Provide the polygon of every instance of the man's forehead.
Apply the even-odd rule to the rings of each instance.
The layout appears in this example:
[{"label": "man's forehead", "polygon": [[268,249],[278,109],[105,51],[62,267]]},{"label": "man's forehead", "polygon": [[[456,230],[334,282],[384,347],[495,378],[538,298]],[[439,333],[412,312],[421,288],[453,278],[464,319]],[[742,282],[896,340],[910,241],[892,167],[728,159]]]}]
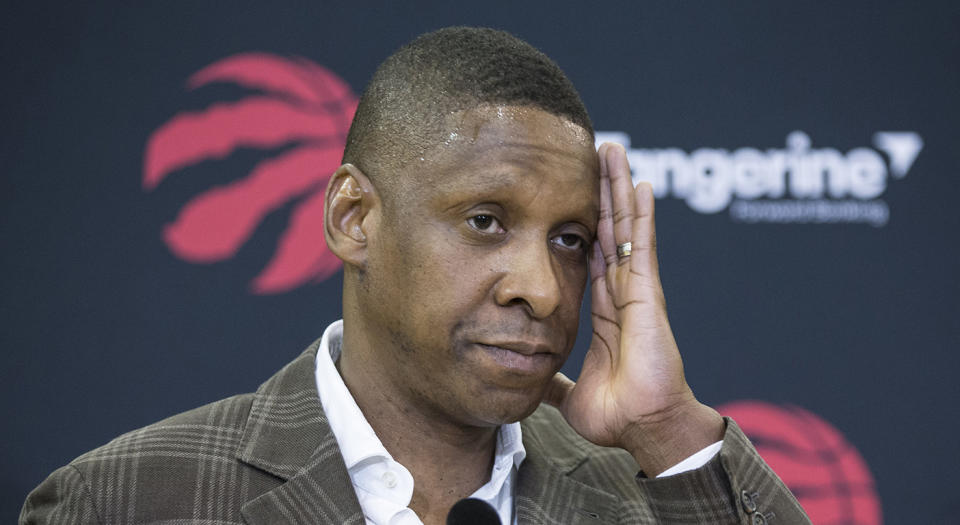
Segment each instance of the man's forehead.
[{"label": "man's forehead", "polygon": [[564,208],[592,209],[597,205],[599,163],[590,133],[579,125],[535,107],[486,105],[449,114],[442,138],[421,156],[407,165],[396,189],[402,194],[400,202],[404,203],[454,201],[460,198],[489,196],[496,201],[515,194],[518,199],[531,192],[547,191],[542,197],[556,198],[559,193],[564,193]]},{"label": "man's forehead", "polygon": [[463,112],[456,118],[445,143],[426,157],[423,182],[430,187],[422,189],[424,197],[444,208],[460,206],[465,203],[486,201],[502,203],[518,211],[532,206],[551,209],[551,213],[587,223],[597,214],[599,205],[598,159],[589,132],[566,120],[535,108],[523,107],[487,107],[477,111]]},{"label": "man's forehead", "polygon": [[[520,169],[513,172],[534,173],[540,165],[549,163],[560,164],[568,170],[590,172],[596,171],[598,163],[592,137],[588,131],[566,119],[531,106],[482,105],[471,109],[454,112],[447,117],[442,139],[428,149],[413,167],[420,180],[443,186],[451,172],[471,164],[478,168],[486,167],[494,160],[509,163]],[[487,175],[498,176],[495,170],[484,169]],[[501,182],[508,182],[507,177],[499,176]]]}]

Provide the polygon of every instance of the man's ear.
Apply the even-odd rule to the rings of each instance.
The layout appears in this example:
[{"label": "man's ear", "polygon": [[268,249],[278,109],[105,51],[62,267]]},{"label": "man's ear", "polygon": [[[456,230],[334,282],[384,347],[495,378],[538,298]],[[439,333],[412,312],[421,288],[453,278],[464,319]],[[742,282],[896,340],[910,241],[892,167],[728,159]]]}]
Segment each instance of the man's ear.
[{"label": "man's ear", "polygon": [[380,201],[376,190],[364,173],[357,167],[349,163],[341,165],[330,179],[325,193],[324,232],[326,242],[330,250],[345,263],[361,268],[365,266],[367,251],[367,240],[375,221],[371,211],[379,209]]}]

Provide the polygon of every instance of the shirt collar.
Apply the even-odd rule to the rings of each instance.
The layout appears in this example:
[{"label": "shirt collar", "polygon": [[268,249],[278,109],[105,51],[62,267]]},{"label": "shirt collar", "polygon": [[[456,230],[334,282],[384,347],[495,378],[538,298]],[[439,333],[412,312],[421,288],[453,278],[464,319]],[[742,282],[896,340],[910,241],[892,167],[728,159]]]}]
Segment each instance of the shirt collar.
[{"label": "shirt collar", "polygon": [[378,438],[344,383],[334,363],[340,356],[342,336],[342,319],[330,325],[324,333],[317,353],[315,375],[319,397],[331,429],[339,445],[346,466],[349,471],[366,459],[375,457],[392,458]]},{"label": "shirt collar", "polygon": [[521,428],[518,422],[501,425],[498,434],[493,467],[489,481],[470,496],[486,501],[499,510],[503,506],[500,502],[505,498],[512,498],[513,487],[503,487],[510,482],[513,476],[518,470],[526,455],[525,449],[522,443]]}]

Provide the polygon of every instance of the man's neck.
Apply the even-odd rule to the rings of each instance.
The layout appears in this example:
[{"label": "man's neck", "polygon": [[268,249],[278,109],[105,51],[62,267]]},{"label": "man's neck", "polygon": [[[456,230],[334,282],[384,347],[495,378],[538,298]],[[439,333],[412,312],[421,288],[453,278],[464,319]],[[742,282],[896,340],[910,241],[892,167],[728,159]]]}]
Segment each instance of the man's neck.
[{"label": "man's neck", "polygon": [[414,479],[414,491],[410,506],[425,524],[444,522],[449,509],[455,502],[472,494],[489,480],[496,446],[497,428],[465,425],[443,417],[439,411],[429,409],[413,399],[413,393],[399,385],[396,377],[382,365],[384,361],[363,350],[369,347],[353,339],[350,350],[344,345],[337,367],[344,382],[370,425],[392,457],[410,471]]}]

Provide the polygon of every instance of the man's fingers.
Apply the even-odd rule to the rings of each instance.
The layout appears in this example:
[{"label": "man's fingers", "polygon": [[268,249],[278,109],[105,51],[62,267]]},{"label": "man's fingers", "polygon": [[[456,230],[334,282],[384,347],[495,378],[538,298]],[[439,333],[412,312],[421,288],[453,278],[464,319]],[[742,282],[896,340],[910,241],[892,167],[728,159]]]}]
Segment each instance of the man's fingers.
[{"label": "man's fingers", "polygon": [[616,262],[616,244],[614,239],[613,222],[613,207],[609,174],[606,157],[610,144],[605,142],[598,150],[601,171],[600,176],[600,212],[597,233],[597,237],[602,257],[608,264]]},{"label": "man's fingers", "polygon": [[636,213],[632,225],[632,254],[630,258],[630,268],[632,272],[659,282],[658,263],[656,249],[656,240],[654,206],[654,197],[651,184],[645,182],[639,182],[634,192]]},{"label": "man's fingers", "polygon": [[597,279],[604,276],[606,271],[606,265],[599,241],[595,241],[591,246],[591,252],[588,260],[591,284],[595,284]]},{"label": "man's fingers", "polygon": [[589,261],[591,277],[591,307],[592,321],[594,325],[594,330],[597,330],[598,319],[612,321],[616,319],[616,312],[608,288],[606,274],[607,265],[600,250],[598,243],[594,243],[593,251]]},{"label": "man's fingers", "polygon": [[548,385],[543,398],[543,401],[550,405],[562,410],[564,404],[569,394],[575,386],[575,382],[571,380],[561,372],[557,372],[553,377]]},{"label": "man's fingers", "polygon": [[618,144],[612,144],[605,152],[607,169],[609,176],[612,196],[614,241],[617,246],[624,243],[633,241],[632,237],[633,221],[635,214],[635,206],[634,187],[632,183],[630,171],[624,148]]}]

